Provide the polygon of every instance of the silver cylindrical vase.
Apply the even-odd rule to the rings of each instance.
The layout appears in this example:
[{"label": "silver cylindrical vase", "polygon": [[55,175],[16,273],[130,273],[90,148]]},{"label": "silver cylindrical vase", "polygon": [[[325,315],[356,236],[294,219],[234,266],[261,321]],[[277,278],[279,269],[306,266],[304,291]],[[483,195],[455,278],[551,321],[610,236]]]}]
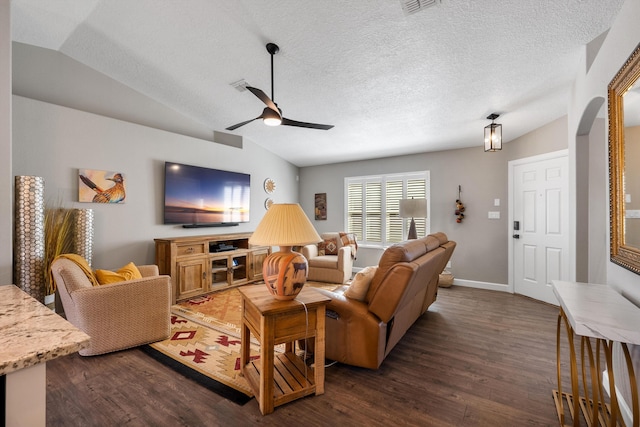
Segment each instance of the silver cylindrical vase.
[{"label": "silver cylindrical vase", "polygon": [[45,260],[45,227],[44,178],[32,176],[15,176],[15,225],[14,248],[14,283],[21,289],[39,301],[44,303],[45,285],[43,271]]},{"label": "silver cylindrical vase", "polygon": [[75,253],[85,258],[91,267],[92,261],[93,235],[94,233],[94,216],[93,209],[75,209],[75,226],[74,245]]}]

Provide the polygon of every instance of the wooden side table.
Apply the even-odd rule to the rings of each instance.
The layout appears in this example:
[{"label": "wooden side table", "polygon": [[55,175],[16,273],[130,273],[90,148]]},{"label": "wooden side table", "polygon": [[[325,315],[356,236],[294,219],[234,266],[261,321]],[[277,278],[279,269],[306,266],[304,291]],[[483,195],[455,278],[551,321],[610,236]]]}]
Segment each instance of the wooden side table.
[{"label": "wooden side table", "polygon": [[[307,395],[314,394],[319,395],[324,393],[325,318],[326,303],[331,299],[310,288],[304,288],[293,301],[281,301],[274,299],[264,285],[251,285],[238,288],[243,297],[242,308],[243,322],[241,333],[241,360],[242,372],[254,391],[263,415],[271,414],[275,407]],[[308,367],[303,359],[295,354],[295,340],[310,339],[315,340],[314,367]],[[260,359],[250,361],[250,333],[256,337],[260,345]],[[274,353],[274,345],[285,343],[285,353]]]}]

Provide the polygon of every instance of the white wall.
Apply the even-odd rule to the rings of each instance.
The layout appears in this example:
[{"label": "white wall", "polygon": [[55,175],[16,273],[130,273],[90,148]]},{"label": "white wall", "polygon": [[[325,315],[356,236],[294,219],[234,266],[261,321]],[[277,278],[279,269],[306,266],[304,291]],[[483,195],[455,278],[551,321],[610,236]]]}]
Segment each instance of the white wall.
[{"label": "white wall", "polygon": [[[485,154],[480,136],[477,147],[463,149],[346,163],[300,168],[300,201],[306,212],[312,212],[315,193],[327,193],[327,221],[317,221],[312,218],[313,223],[319,232],[344,230],[344,178],[349,177],[423,170],[429,170],[431,181],[431,231],[443,231],[458,244],[452,258],[452,272],[456,278],[502,285],[508,284],[508,241],[511,230],[508,223],[508,161],[567,148],[567,120],[563,117],[515,140],[505,144],[502,151]],[[362,267],[377,264],[381,250],[359,249],[355,267]],[[454,213],[456,200],[458,196],[458,184],[462,187],[461,199],[466,208],[464,221],[458,225]],[[487,218],[489,211],[500,211],[500,220],[491,220]],[[501,199],[500,207],[494,207],[494,199]]]},{"label": "white wall", "polygon": [[[637,23],[640,12],[640,0],[627,0],[623,6],[590,68],[577,75],[572,95],[569,100],[568,119],[570,156],[575,160],[577,151],[582,148],[576,146],[584,141],[579,137],[583,116],[588,113],[590,103],[598,98],[607,99],[607,91],[608,85],[640,41],[640,27]],[[609,262],[608,239],[603,239],[604,235],[609,237],[609,215],[600,215],[597,206],[608,206],[608,188],[603,186],[602,171],[608,170],[607,135],[597,121],[589,136],[589,144],[590,170],[594,170],[596,176],[589,180],[589,209],[595,208],[590,214],[589,234],[590,254],[595,256],[598,251],[603,255],[597,262],[597,267],[589,272],[590,277],[602,277],[602,263],[606,264],[606,282],[617,289],[631,301],[640,307],[640,276]],[[623,391],[629,389],[624,359],[616,346],[614,354],[617,384],[627,402],[630,403],[630,395]],[[630,349],[635,358],[636,381],[640,381],[640,352],[637,347]],[[606,242],[606,248],[597,242]],[[605,122],[608,129],[608,117]]]},{"label": "white wall", "polygon": [[[41,175],[45,180],[45,198],[53,204],[61,202],[67,207],[94,208],[95,226],[93,266],[99,268],[116,268],[130,261],[137,263],[154,263],[154,238],[253,231],[265,212],[264,201],[267,196],[263,189],[263,182],[268,176],[277,182],[277,190],[271,197],[277,202],[296,202],[298,191],[297,175],[298,168],[247,140],[241,149],[172,133],[18,96],[13,96],[13,175]],[[164,161],[170,161],[220,169],[251,173],[251,222],[234,227],[190,229],[162,224]],[[126,177],[127,198],[124,204],[106,204],[78,203],[78,168],[84,168],[123,172]]]},{"label": "white wall", "polygon": [[10,0],[0,0],[0,200],[4,201],[0,205],[0,285],[13,283],[13,253],[12,249],[13,233],[13,184],[11,160],[11,37],[10,14]]},{"label": "white wall", "polygon": [[[640,2],[636,0],[627,0],[618,15],[588,73],[585,71],[577,76],[573,92],[570,98],[568,114],[569,140],[570,153],[576,153],[576,137],[583,114],[592,100],[599,97],[607,98],[607,89],[608,85],[640,41],[640,26],[636,23],[640,13]],[[630,298],[640,305],[640,277],[608,261],[608,250],[607,253],[606,280]],[[607,215],[598,226],[590,229],[590,243],[602,238],[605,230],[608,236],[609,224]],[[603,192],[599,182],[590,183],[589,198],[600,198],[599,203],[608,205],[608,197]],[[600,131],[592,132],[592,138],[597,138],[602,153],[606,153],[607,141],[606,134]],[[608,168],[608,160],[606,155],[600,158],[599,168]]]},{"label": "white wall", "polygon": [[607,283],[607,265],[610,264],[609,259],[608,229],[609,209],[608,196],[608,145],[602,142],[607,140],[607,127],[604,119],[597,119],[594,123],[591,131],[588,137],[589,149],[588,205],[589,215],[588,233],[589,239],[589,253],[588,280],[593,283]]}]

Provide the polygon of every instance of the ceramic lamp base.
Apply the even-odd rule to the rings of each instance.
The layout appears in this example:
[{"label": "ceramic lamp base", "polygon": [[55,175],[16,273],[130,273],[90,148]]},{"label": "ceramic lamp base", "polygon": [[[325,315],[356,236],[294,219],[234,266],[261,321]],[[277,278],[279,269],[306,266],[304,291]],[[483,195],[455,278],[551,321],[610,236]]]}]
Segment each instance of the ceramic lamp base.
[{"label": "ceramic lamp base", "polygon": [[302,254],[283,247],[280,252],[275,252],[267,256],[263,264],[263,276],[267,287],[276,300],[293,300],[303,288],[307,278],[307,268],[308,264],[306,259]]},{"label": "ceramic lamp base", "polygon": [[410,226],[408,234],[408,239],[417,239],[417,234],[415,222],[413,217],[410,223]]}]

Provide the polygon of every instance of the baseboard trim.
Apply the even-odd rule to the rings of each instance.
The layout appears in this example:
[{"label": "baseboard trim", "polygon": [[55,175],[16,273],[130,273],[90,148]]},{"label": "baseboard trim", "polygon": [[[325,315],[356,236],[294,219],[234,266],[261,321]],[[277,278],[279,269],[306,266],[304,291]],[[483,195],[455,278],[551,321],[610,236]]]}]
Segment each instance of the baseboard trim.
[{"label": "baseboard trim", "polygon": [[[464,279],[460,279],[454,278],[453,285],[475,288],[490,290],[513,293],[509,289],[508,284],[503,284],[477,281]],[[353,274],[357,273],[363,269],[362,267],[353,267]]]},{"label": "baseboard trim", "polygon": [[[633,425],[633,414],[632,410],[627,403],[619,389],[615,386],[616,395],[620,412],[625,423],[625,425]],[[609,378],[608,371],[605,369],[602,373],[602,380],[605,391],[610,399],[611,391],[609,385]]]},{"label": "baseboard trim", "polygon": [[505,292],[509,292],[508,285],[488,282],[484,282],[462,279],[454,278],[453,285],[482,289],[498,291]]}]

